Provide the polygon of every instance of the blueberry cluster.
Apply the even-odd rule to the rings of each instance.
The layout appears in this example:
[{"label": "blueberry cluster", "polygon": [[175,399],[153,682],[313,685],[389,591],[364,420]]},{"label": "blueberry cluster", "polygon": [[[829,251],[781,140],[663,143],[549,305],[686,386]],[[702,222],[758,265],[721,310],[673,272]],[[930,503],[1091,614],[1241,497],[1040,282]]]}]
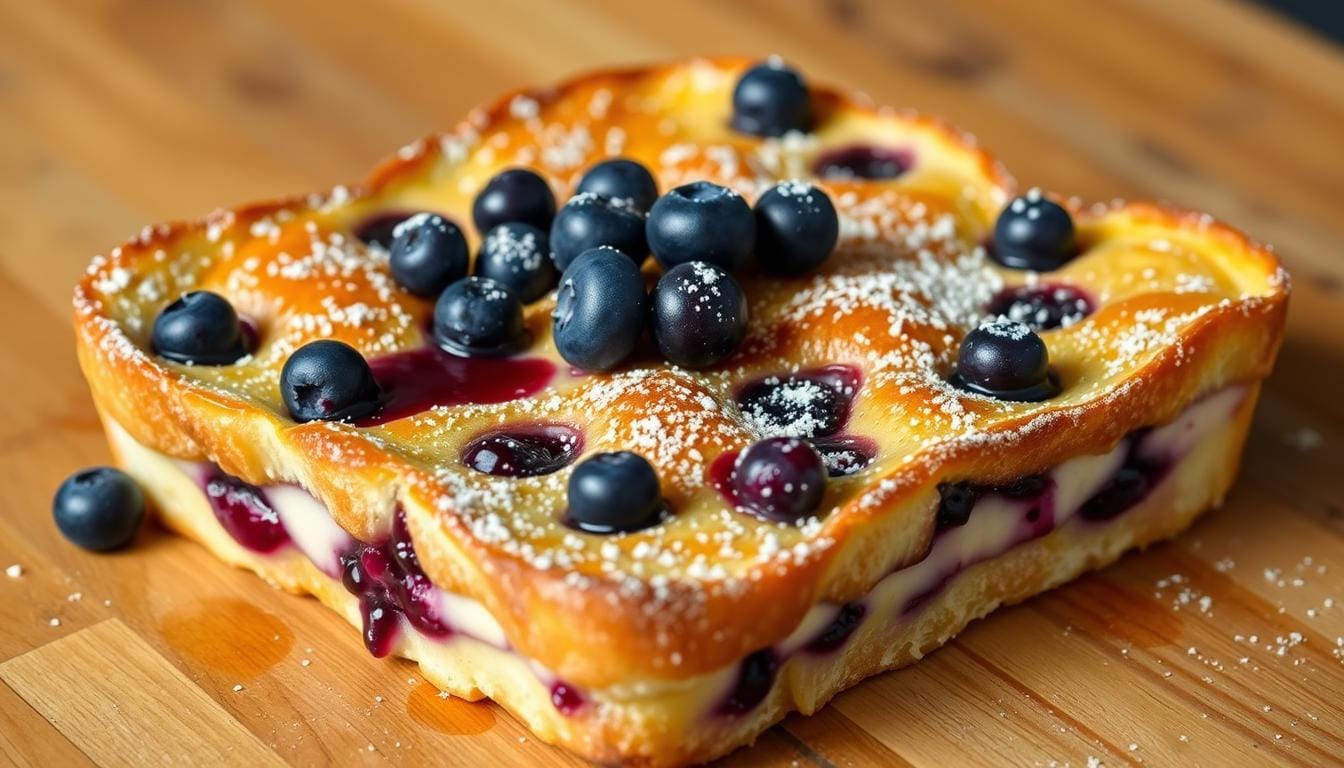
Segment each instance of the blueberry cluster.
[{"label": "blueberry cluster", "polygon": [[[610,370],[634,352],[647,327],[660,354],[675,365],[691,368],[711,367],[729,357],[746,336],[748,313],[745,293],[733,274],[754,261],[761,270],[780,275],[797,275],[819,267],[835,247],[839,232],[837,211],[824,191],[806,182],[787,181],[763,193],[753,209],[735,190],[703,180],[682,185],[653,200],[646,215],[639,206],[650,200],[647,171],[636,175],[633,161],[619,160],[623,179],[640,179],[623,187],[614,180],[599,185],[588,182],[608,164],[597,166],[584,177],[579,189],[599,187],[619,196],[611,197],[601,192],[581,192],[561,209],[550,234],[556,265],[563,269],[553,320],[553,334],[558,353],[574,366],[586,370]],[[650,253],[664,272],[646,297],[640,267]]]}]

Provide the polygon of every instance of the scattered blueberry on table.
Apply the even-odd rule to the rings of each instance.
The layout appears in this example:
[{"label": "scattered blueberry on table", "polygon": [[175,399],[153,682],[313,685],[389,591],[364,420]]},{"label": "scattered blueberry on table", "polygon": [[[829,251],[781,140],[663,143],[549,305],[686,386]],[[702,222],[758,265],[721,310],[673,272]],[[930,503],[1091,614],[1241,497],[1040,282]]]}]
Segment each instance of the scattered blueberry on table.
[{"label": "scattered blueberry on table", "polygon": [[53,517],[58,529],[66,539],[83,548],[94,551],[109,551],[124,547],[132,540],[145,514],[145,501],[143,493],[135,481],[122,471],[107,467],[97,467],[76,472],[62,483],[53,500]]}]

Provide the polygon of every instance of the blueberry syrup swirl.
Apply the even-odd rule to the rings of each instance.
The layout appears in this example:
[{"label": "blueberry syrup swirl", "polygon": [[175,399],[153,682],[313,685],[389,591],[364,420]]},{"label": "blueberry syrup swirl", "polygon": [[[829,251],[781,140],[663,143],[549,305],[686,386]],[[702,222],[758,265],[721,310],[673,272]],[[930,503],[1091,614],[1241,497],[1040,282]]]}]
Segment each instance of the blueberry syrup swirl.
[{"label": "blueberry syrup swirl", "polygon": [[357,543],[340,557],[343,586],[359,599],[366,648],[376,657],[385,657],[394,646],[403,616],[416,629],[429,637],[444,638],[452,634],[450,626],[439,617],[434,587],[420,565],[407,526],[405,512],[399,508],[395,513],[390,536],[379,544]]},{"label": "blueberry syrup swirl", "polygon": [[546,359],[521,357],[514,358],[466,357],[454,355],[435,347],[425,347],[391,354],[371,359],[369,365],[383,397],[383,405],[377,413],[356,422],[357,426],[374,426],[421,413],[436,406],[501,403],[534,395],[546,387],[556,372],[556,366]]},{"label": "blueberry syrup swirl", "polygon": [[824,179],[841,180],[855,179],[874,180],[889,180],[897,178],[914,167],[914,154],[907,149],[887,148],[868,145],[854,145],[825,152],[814,160],[812,168],[814,175]]},{"label": "blueberry syrup swirl", "polygon": [[1024,323],[1034,330],[1041,331],[1070,326],[1093,313],[1096,305],[1094,299],[1081,289],[1067,284],[1055,283],[1035,286],[1015,286],[1004,289],[993,298],[986,309],[988,315],[1005,317],[1012,321]]},{"label": "blueberry syrup swirl", "polygon": [[574,428],[564,424],[519,424],[503,430],[489,432],[474,439],[464,449],[462,463],[474,470],[492,476],[514,477],[530,477],[550,474],[570,464],[583,449],[583,435]]},{"label": "blueberry syrup swirl", "polygon": [[263,490],[214,468],[202,481],[204,493],[216,518],[233,539],[245,548],[261,554],[271,554],[292,541],[277,513]]}]

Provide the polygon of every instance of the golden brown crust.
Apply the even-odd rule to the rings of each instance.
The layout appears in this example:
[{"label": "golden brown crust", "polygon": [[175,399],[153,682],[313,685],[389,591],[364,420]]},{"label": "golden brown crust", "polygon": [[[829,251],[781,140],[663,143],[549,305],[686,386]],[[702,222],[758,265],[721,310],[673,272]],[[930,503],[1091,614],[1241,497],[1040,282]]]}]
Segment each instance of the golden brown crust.
[{"label": "golden brown crust", "polygon": [[[590,75],[545,92],[511,94],[468,117],[455,131],[416,142],[379,167],[361,187],[214,213],[202,221],[154,227],[94,262],[74,293],[80,361],[99,407],[141,443],[173,456],[212,461],[248,482],[299,482],[322,500],[341,526],[366,541],[383,536],[394,505],[403,505],[424,566],[437,585],[481,601],[500,622],[511,645],[578,685],[598,687],[633,679],[678,679],[714,670],[787,635],[819,598],[845,602],[926,549],[932,533],[933,485],[943,479],[997,480],[1030,474],[1079,454],[1101,453],[1138,426],[1164,422],[1200,393],[1267,375],[1281,338],[1288,282],[1272,253],[1207,216],[1144,203],[1075,209],[1085,253],[1056,275],[1099,294],[1101,309],[1079,324],[1045,335],[1065,387],[1062,397],[1039,405],[1005,404],[957,392],[941,384],[953,349],[994,282],[1024,279],[990,264],[976,247],[1013,187],[998,163],[964,134],[926,117],[865,106],[823,89],[817,132],[807,139],[764,142],[726,129],[727,93],[746,60],[713,60]],[[842,248],[820,276],[786,282],[744,278],[752,302],[753,334],[732,364],[700,375],[657,366],[557,383],[558,391],[500,406],[448,409],[370,429],[291,422],[279,404],[275,378],[287,352],[312,337],[338,337],[373,355],[418,346],[430,306],[390,284],[384,259],[349,236],[360,218],[380,210],[435,209],[467,223],[473,191],[498,168],[532,159],[558,189],[568,190],[579,171],[614,148],[651,164],[664,186],[704,176],[754,194],[764,180],[791,175],[820,149],[861,140],[899,144],[915,153],[916,169],[892,183],[823,180],[848,223]],[[883,458],[863,474],[832,485],[826,514],[812,525],[784,530],[733,513],[705,486],[704,471],[718,454],[748,444],[756,434],[728,402],[733,386],[754,376],[833,362],[855,363],[866,375],[853,424],[878,441]],[[648,449],[679,515],[665,527],[613,540],[570,534],[553,520],[565,473],[505,490],[470,476],[454,459],[464,437],[505,417],[565,419],[588,430],[590,450],[646,446],[651,424],[661,436]],[[152,317],[178,293],[197,286],[220,291],[263,327],[258,354],[226,371],[169,365],[145,351]],[[548,328],[549,297],[527,310],[537,355],[556,359]],[[732,534],[732,547],[698,537],[697,532]]]}]

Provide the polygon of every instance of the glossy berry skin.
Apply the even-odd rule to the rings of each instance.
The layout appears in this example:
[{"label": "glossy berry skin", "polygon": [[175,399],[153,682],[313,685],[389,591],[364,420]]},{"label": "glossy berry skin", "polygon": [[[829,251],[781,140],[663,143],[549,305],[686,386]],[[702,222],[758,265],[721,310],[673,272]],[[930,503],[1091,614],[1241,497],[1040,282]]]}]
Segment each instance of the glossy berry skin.
[{"label": "glossy berry skin", "polygon": [[655,258],[666,269],[691,261],[704,261],[731,272],[744,265],[751,255],[756,239],[756,221],[750,207],[741,196],[731,189],[706,181],[697,181],[675,188],[658,199],[652,207],[646,224],[647,240]]},{"label": "glossy berry skin", "polygon": [[504,283],[478,276],[473,276],[450,285],[440,296],[434,308],[434,336],[439,345],[449,352],[468,357],[497,357],[514,353],[525,345],[527,338],[523,320],[523,307],[517,296]]},{"label": "glossy berry skin", "polygon": [[395,238],[390,248],[389,263],[392,274],[397,283],[413,294],[425,298],[436,298],[449,284],[462,278],[468,273],[469,249],[464,235],[455,224],[435,213],[419,213],[402,223],[395,229]]},{"label": "glossy berry skin", "polygon": [[610,198],[627,200],[636,210],[647,213],[659,195],[656,181],[647,168],[636,161],[624,158],[615,158],[595,164],[583,175],[576,188],[576,193],[594,193]]},{"label": "glossy berry skin", "polygon": [[651,299],[651,329],[659,350],[668,361],[685,368],[701,368],[713,365],[729,357],[745,337],[748,323],[748,310],[745,294],[735,279],[722,269],[703,262],[688,262],[676,266],[664,273],[655,286]]},{"label": "glossy berry skin", "polygon": [[609,370],[625,360],[634,349],[643,333],[646,320],[647,298],[643,279],[634,263],[623,253],[610,248],[596,248],[581,254],[562,276],[553,317],[553,336],[558,352],[568,363],[585,370]]},{"label": "glossy berry skin", "polygon": [[569,480],[567,489],[568,521],[585,532],[602,534],[635,531],[654,525],[661,519],[664,508],[657,473],[645,458],[631,451],[596,454],[576,465]]},{"label": "glossy berry skin", "polygon": [[297,422],[354,420],[373,414],[380,406],[380,392],[368,364],[360,353],[352,347],[339,341],[326,339],[309,342],[294,352],[282,368],[280,383],[282,398],[292,418]]},{"label": "glossy berry skin", "polygon": [[124,547],[132,540],[145,514],[145,501],[141,489],[128,475],[116,469],[99,466],[76,473],[63,482],[53,499],[53,517],[58,528],[66,539],[85,549],[96,551],[107,551]]},{"label": "glossy berry skin", "polygon": [[806,132],[811,126],[811,106],[809,89],[800,74],[777,59],[772,58],[747,70],[738,81],[733,94],[733,127],[740,132],[752,135],[776,137],[792,131]]},{"label": "glossy berry skin", "polygon": [[559,274],[551,258],[548,235],[542,230],[528,224],[511,222],[498,225],[485,234],[475,265],[476,275],[494,280],[510,288],[523,303],[530,303],[542,297],[556,285]]},{"label": "glossy berry skin", "polygon": [[798,275],[814,270],[826,260],[835,248],[839,234],[838,215],[830,198],[823,190],[806,182],[788,181],[771,188],[759,198],[754,208],[757,235],[755,248],[759,264],[764,270],[783,275]]},{"label": "glossy berry skin", "polygon": [[735,463],[732,478],[733,490],[739,502],[763,517],[788,522],[795,522],[815,512],[822,502],[828,474],[822,458],[809,442],[796,438],[774,437],[756,443],[741,453]]},{"label": "glossy berry skin", "polygon": [[1044,272],[1058,269],[1075,255],[1075,234],[1073,221],[1067,210],[1033,190],[1025,196],[1014,199],[1001,213],[996,223],[993,238],[992,256],[1000,263],[1011,268]]},{"label": "glossy berry skin", "polygon": [[972,391],[1006,400],[1033,401],[1046,399],[1055,393],[1049,370],[1048,350],[1039,336],[1023,323],[1001,320],[980,327],[970,332],[961,343],[955,377],[958,384]]},{"label": "glossy berry skin", "polygon": [[644,214],[622,199],[612,198],[592,193],[580,193],[566,203],[556,216],[550,231],[550,244],[555,265],[562,271],[566,270],[576,257],[585,251],[602,246],[614,248],[624,253],[637,264],[644,260],[648,252],[645,230]]},{"label": "glossy berry skin", "polygon": [[220,295],[206,291],[192,291],[182,295],[162,310],[155,321],[152,333],[152,346],[155,353],[171,361],[199,365],[222,365],[231,364],[248,353],[246,340],[238,317],[232,305]]},{"label": "glossy berry skin", "polygon": [[523,168],[512,168],[504,171],[492,178],[477,195],[473,204],[473,221],[478,233],[484,233],[503,222],[520,222],[530,224],[544,230],[548,229],[555,214],[556,209],[554,196],[547,182],[533,171]]}]

